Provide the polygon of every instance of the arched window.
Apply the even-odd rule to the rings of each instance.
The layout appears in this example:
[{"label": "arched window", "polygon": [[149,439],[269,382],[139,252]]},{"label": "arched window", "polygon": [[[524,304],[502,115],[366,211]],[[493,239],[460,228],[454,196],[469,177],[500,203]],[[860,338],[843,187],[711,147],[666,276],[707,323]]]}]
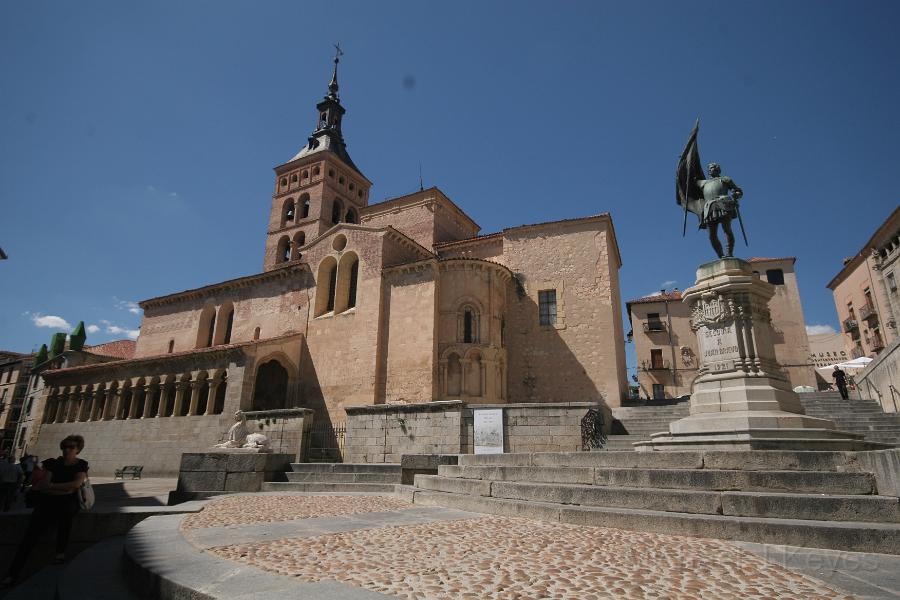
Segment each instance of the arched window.
[{"label": "arched window", "polygon": [[342,211],[342,207],[340,201],[334,200],[332,207],[332,224],[338,224],[340,221]]},{"label": "arched window", "polygon": [[231,340],[234,317],[234,309],[232,301],[226,301],[219,307],[217,321],[219,328],[216,332],[214,340],[215,345],[229,344]]},{"label": "arched window", "polygon": [[356,302],[357,284],[359,260],[357,255],[351,251],[347,251],[342,256],[337,271],[335,312],[339,313],[356,306]]},{"label": "arched window", "polygon": [[313,174],[314,176],[318,176],[320,173],[320,168],[319,166],[315,166],[313,169]]},{"label": "arched window", "polygon": [[353,209],[348,209],[345,216],[345,222],[353,224],[357,223],[355,212]]},{"label": "arched window", "polygon": [[261,330],[260,327],[256,327],[254,331],[253,338],[254,341],[259,340]]},{"label": "arched window", "polygon": [[310,201],[309,194],[304,193],[300,196],[299,201],[301,209],[301,216],[300,218],[304,219],[309,216],[310,206]]},{"label": "arched window", "polygon": [[201,381],[199,393],[197,397],[197,404],[196,413],[192,414],[201,415],[205,414],[207,406],[209,391],[209,380],[207,372],[201,372],[198,377]]},{"label": "arched window", "polygon": [[293,223],[295,216],[295,203],[292,198],[288,198],[285,202],[283,206],[282,213],[281,226],[284,227],[285,225]]},{"label": "arched window", "polygon": [[276,263],[287,262],[290,258],[290,253],[291,247],[290,238],[287,236],[283,236],[279,239],[276,251]]},{"label": "arched window", "polygon": [[334,309],[334,305],[336,288],[337,263],[334,257],[328,256],[320,263],[316,280],[316,284],[317,290],[316,294],[315,315],[320,316]]},{"label": "arched window", "polygon": [[227,386],[227,377],[225,373],[222,373],[220,382],[216,392],[213,411],[214,414],[219,414],[223,413]]},{"label": "arched window", "polygon": [[460,306],[457,312],[457,338],[459,342],[466,343],[478,343],[480,340],[480,315],[479,311],[473,304],[465,303]]},{"label": "arched window", "polygon": [[215,307],[211,304],[207,304],[202,310],[200,315],[196,346],[198,348],[208,347],[212,346],[216,317]]},{"label": "arched window", "polygon": [[252,405],[252,410],[270,410],[287,408],[288,371],[277,361],[273,359],[262,364],[258,369],[255,381]]},{"label": "arched window", "polygon": [[299,260],[302,256],[300,248],[305,245],[305,233],[301,231],[294,235],[293,246],[293,255],[292,260]]},{"label": "arched window", "polygon": [[301,179],[308,179],[309,177],[309,171],[307,170],[303,170],[301,174]]}]

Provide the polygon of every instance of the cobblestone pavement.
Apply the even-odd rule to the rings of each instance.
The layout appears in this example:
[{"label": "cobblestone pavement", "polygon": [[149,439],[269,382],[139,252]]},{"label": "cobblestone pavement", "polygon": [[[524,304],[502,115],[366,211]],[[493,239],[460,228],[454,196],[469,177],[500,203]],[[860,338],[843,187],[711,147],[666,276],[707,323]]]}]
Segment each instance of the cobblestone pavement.
[{"label": "cobblestone pavement", "polygon": [[338,516],[370,512],[386,511],[412,507],[412,505],[389,496],[274,496],[260,495],[251,497],[243,495],[229,497],[214,501],[200,512],[188,516],[182,523],[182,529],[189,529],[283,521],[320,517]]},{"label": "cobblestone pavement", "polygon": [[[389,526],[292,539],[225,545],[207,550],[215,555],[308,582],[332,580],[402,598],[421,600],[475,599],[481,600],[532,599],[745,599],[850,598],[817,580],[782,567],[724,541],[553,523],[520,518],[488,516],[412,525]],[[350,497],[278,496],[266,498],[231,498],[209,504],[199,515],[191,516],[194,528],[226,524],[249,512],[256,522],[356,513],[412,507],[386,496]]]}]

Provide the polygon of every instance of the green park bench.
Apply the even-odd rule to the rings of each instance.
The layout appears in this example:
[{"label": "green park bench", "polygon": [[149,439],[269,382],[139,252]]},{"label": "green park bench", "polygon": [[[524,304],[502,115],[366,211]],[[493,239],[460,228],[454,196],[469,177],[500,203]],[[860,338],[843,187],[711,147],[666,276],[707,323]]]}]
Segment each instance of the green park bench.
[{"label": "green park bench", "polygon": [[126,475],[130,475],[132,480],[137,479],[141,479],[141,473],[143,469],[143,465],[133,465],[131,466],[125,466],[120,469],[116,469],[114,479],[121,477],[123,480]]}]

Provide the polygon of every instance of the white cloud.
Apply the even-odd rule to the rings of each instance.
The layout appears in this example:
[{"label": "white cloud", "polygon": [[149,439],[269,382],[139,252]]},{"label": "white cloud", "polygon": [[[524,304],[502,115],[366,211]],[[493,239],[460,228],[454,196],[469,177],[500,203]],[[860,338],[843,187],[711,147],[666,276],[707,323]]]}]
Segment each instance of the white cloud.
[{"label": "white cloud", "polygon": [[134,330],[130,330],[125,328],[110,324],[107,320],[103,322],[107,324],[106,331],[108,333],[116,335],[124,335],[131,339],[135,339],[139,336],[140,330],[138,329]]},{"label": "white cloud", "polygon": [[87,333],[93,334],[96,333],[100,331],[100,327],[94,324],[88,324],[86,328]]},{"label": "white cloud", "polygon": [[31,315],[31,319],[37,327],[43,327],[55,329],[60,329],[71,330],[73,326],[60,316],[35,314]]},{"label": "white cloud", "polygon": [[127,310],[131,313],[136,315],[141,313],[141,310],[139,306],[136,302],[124,300],[120,300],[113,296],[115,303],[116,308],[123,310]]},{"label": "white cloud", "polygon": [[668,289],[673,287],[677,282],[677,280],[666,280],[668,281],[664,281],[661,285],[661,289]]},{"label": "white cloud", "polygon": [[837,333],[834,327],[830,325],[825,325],[820,324],[816,325],[806,325],[806,331],[808,335],[827,334],[832,334]]}]

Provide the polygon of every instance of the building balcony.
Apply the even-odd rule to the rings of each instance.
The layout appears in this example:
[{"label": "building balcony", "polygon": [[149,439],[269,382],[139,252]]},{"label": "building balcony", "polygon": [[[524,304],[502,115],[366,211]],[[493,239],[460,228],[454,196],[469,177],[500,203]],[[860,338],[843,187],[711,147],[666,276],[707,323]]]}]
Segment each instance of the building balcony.
[{"label": "building balcony", "polygon": [[850,353],[851,359],[861,358],[859,357],[865,356],[865,353],[863,349],[859,347],[854,347],[851,351]]},{"label": "building balcony", "polygon": [[641,370],[646,371],[665,371],[670,370],[670,361],[666,360],[658,360],[654,361],[650,360],[645,360],[641,362]]},{"label": "building balcony", "polygon": [[643,323],[643,331],[648,333],[661,332],[666,331],[666,323],[659,321],[649,321]]},{"label": "building balcony", "polygon": [[866,321],[873,322],[878,322],[878,315],[874,307],[870,304],[865,304],[859,308],[859,312],[861,319]]},{"label": "building balcony", "polygon": [[870,346],[874,352],[878,352],[884,349],[885,345],[881,337],[879,336],[874,336],[871,340]]},{"label": "building balcony", "polygon": [[848,318],[843,321],[844,332],[849,333],[858,332],[859,327],[857,320],[852,318]]}]

